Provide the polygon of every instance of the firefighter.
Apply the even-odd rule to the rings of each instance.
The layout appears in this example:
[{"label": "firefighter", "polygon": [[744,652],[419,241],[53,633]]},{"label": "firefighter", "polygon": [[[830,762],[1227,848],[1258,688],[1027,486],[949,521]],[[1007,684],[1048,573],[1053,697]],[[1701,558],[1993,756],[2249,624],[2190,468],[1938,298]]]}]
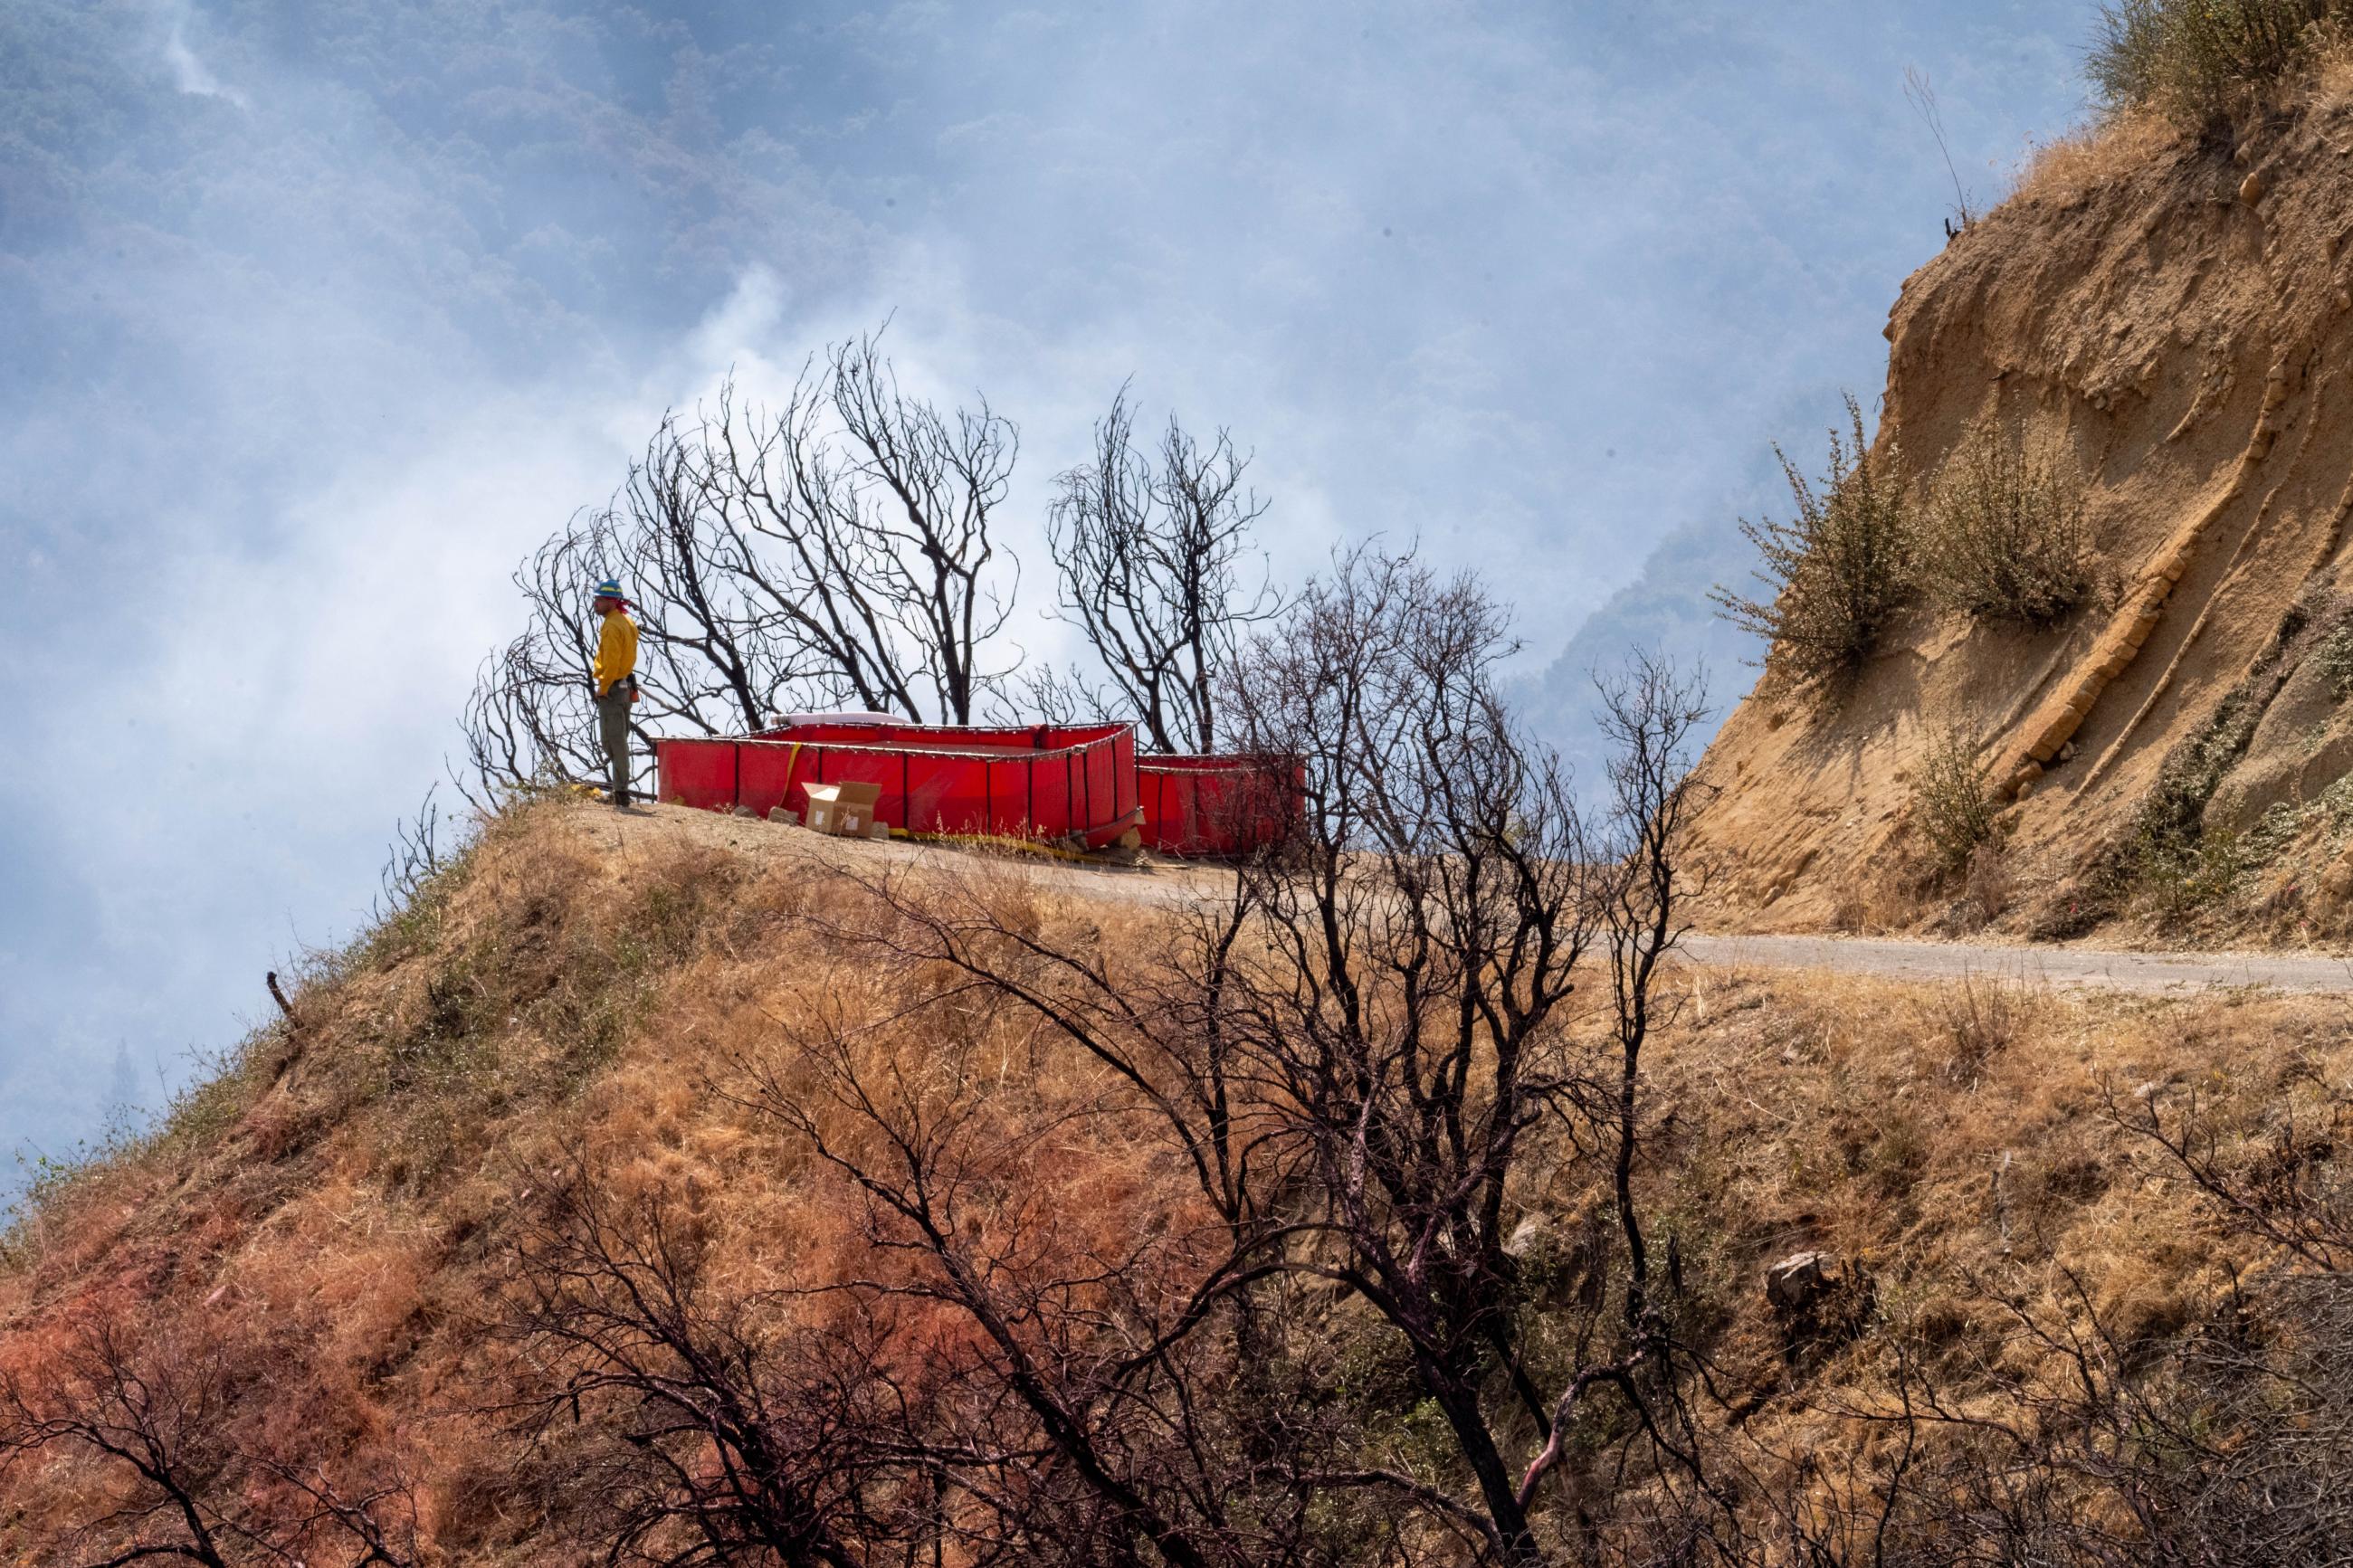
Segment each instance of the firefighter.
[{"label": "firefighter", "polygon": [[607,759],[609,777],[608,798],[617,808],[628,808],[630,775],[628,754],[630,709],[639,696],[635,671],[639,631],[627,612],[630,608],[617,580],[607,578],[596,585],[592,608],[601,620],[592,679],[602,744]]}]

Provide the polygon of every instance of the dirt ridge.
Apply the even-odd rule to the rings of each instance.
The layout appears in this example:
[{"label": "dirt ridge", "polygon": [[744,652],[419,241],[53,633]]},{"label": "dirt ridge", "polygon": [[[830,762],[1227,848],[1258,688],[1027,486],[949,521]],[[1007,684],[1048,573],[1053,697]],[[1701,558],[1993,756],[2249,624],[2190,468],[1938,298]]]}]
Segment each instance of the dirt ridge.
[{"label": "dirt ridge", "polygon": [[2241,908],[2176,923],[2192,940],[2325,941],[2353,934],[2353,809],[2314,810],[2353,758],[2353,709],[2327,638],[2353,621],[2345,527],[2353,508],[2353,99],[2317,98],[2227,142],[2118,131],[2097,148],[2027,175],[2019,193],[1907,279],[1890,313],[1888,369],[1873,458],[1892,462],[1917,501],[1947,456],[1987,423],[2058,451],[2081,479],[2100,592],[2046,631],[1978,622],[1919,603],[1901,614],[1852,689],[1832,704],[1754,693],[1737,706],[1709,752],[1709,770],[1725,795],[1701,834],[1721,868],[1717,910],[1725,924],[1778,931],[1951,929],[1950,889],[1929,888],[1915,819],[1916,774],[1935,736],[1951,730],[1974,746],[2001,799],[2008,931],[2079,932],[2123,912],[2094,876],[2129,847],[2152,798],[2227,719],[2239,723],[2191,798],[2174,801],[2194,856],[2199,816],[2211,799],[2230,836],[2263,826],[2260,876],[2223,867]]}]

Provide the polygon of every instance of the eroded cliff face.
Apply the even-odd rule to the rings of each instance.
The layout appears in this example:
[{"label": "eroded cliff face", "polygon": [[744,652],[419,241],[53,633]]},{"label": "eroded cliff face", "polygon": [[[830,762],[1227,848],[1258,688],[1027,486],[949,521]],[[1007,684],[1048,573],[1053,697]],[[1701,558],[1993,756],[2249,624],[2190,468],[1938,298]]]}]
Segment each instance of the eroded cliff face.
[{"label": "eroded cliff face", "polygon": [[1971,426],[1988,419],[2071,457],[2083,479],[2099,570],[2091,600],[2047,632],[1992,627],[1917,604],[1895,624],[1851,693],[1835,707],[1751,697],[1733,713],[1708,756],[1722,794],[1705,829],[1727,918],[1768,926],[1906,922],[1924,917],[1914,777],[1931,736],[1948,728],[1977,742],[2004,798],[2008,854],[2020,885],[2011,920],[2050,931],[2078,928],[2094,917],[2084,879],[2139,826],[2160,776],[2174,788],[2193,749],[2206,774],[2181,806],[2216,827],[2327,858],[2337,837],[2319,800],[2353,762],[2344,538],[2353,479],[2353,108],[2316,103],[2231,146],[2148,136],[2045,170],[1906,280],[1885,329],[1892,346],[1876,455],[1895,463],[1915,497]]}]

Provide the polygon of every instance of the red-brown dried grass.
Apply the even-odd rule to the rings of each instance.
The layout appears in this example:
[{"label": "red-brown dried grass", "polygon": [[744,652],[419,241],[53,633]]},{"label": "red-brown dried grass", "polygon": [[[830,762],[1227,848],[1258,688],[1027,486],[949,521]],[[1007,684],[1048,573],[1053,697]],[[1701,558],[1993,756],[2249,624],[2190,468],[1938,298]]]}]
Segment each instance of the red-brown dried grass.
[{"label": "red-brown dried grass", "polygon": [[[512,1453],[490,1405],[515,1387],[512,1352],[482,1339],[515,1221],[578,1154],[617,1193],[691,1194],[717,1288],[747,1290],[881,1276],[909,1267],[865,1246],[863,1205],[715,1077],[730,1060],[763,1059],[791,1082],[793,1042],[820,1018],[862,1026],[858,1060],[923,1081],[947,1041],[997,1070],[964,1083],[984,1104],[976,1131],[1003,1185],[976,1239],[1035,1269],[1155,1246],[1170,1290],[1184,1289],[1205,1215],[1147,1124],[1119,1112],[1104,1070],[1011,1011],[955,1024],[906,1010],[941,982],[919,968],[895,970],[803,920],[815,908],[835,923],[866,919],[856,890],[807,858],[713,850],[703,826],[598,845],[603,819],[546,806],[492,826],[429,939],[327,975],[301,993],[301,1039],[261,1038],[234,1114],[200,1137],[164,1136],[94,1166],[43,1203],[16,1232],[0,1282],[0,1364],[36,1378],[61,1336],[104,1318],[150,1336],[210,1334],[238,1356],[254,1439],[297,1424],[324,1459],[413,1477],[429,1562],[549,1562],[538,1530],[496,1484]],[[2097,1281],[2122,1314],[2153,1333],[2218,1289],[2239,1260],[2102,1114],[2104,1085],[2194,1076],[2255,1119],[2290,1059],[2353,1068],[2335,1002],[2010,994],[2010,1038],[1954,1071],[1948,1007],[1933,990],[1803,974],[1708,975],[1655,1052],[1648,1189],[1724,1306],[1718,1362],[1768,1392],[1749,1429],[1760,1437],[1832,1443],[1826,1398],[1875,1399],[1888,1372],[1883,1341],[1867,1336],[1793,1382],[1755,1282],[1760,1266],[1800,1247],[1831,1247],[1874,1274],[1891,1322],[1915,1326],[1967,1363],[2000,1353],[1963,1281],[2000,1275],[2062,1304],[2052,1271],[2063,1260]],[[428,982],[480,942],[501,953],[489,1087],[435,1105],[372,1087],[388,1041],[431,1013]],[[546,1020],[659,897],[691,910],[676,951],[641,976],[647,993],[615,1055],[576,1079]],[[1090,893],[1082,874],[1044,889],[953,859],[957,896],[1000,899],[1002,914],[1118,965],[1168,942],[1166,910]],[[85,1455],[0,1470],[0,1523],[31,1555],[120,1491],[121,1477]],[[909,1353],[964,1358],[976,1349],[969,1321],[944,1309],[911,1323]],[[1597,1194],[1539,1184],[1519,1195],[1531,1210],[1573,1219]],[[437,1115],[456,1154],[421,1180],[406,1151]]]}]

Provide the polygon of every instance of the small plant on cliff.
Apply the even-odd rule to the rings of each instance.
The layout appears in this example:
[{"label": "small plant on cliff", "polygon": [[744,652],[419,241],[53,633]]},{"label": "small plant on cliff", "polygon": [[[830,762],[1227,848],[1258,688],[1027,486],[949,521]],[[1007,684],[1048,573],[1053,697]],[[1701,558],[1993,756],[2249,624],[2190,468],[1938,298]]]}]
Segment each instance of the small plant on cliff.
[{"label": "small plant on cliff", "polygon": [[2353,620],[2348,620],[2333,631],[2322,641],[2313,656],[2337,700],[2341,702],[2353,695]]},{"label": "small plant on cliff", "polygon": [[2307,597],[2295,602],[2283,616],[2270,642],[2243,678],[2222,697],[2200,725],[2168,753],[2116,857],[2115,875],[2130,889],[2143,911],[2160,926],[2182,925],[2209,907],[2228,902],[2241,891],[2258,862],[2258,846],[2235,832],[2207,825],[2206,811],[2223,782],[2244,757],[2265,713],[2322,633],[2315,621],[2326,610],[2323,602]]},{"label": "small plant on cliff", "polygon": [[1915,819],[1927,842],[1937,872],[1948,876],[1967,866],[1978,847],[1994,840],[1997,807],[1987,769],[1971,741],[1955,730],[1945,730],[1931,739],[1914,788]]},{"label": "small plant on cliff", "polygon": [[2041,626],[2056,622],[2084,599],[2092,585],[2082,484],[2052,448],[2008,438],[1989,421],[1969,433],[1942,466],[1932,487],[1919,543],[1922,584],[1936,603],[1982,620]]},{"label": "small plant on cliff", "polygon": [[2105,0],[2087,64],[2090,75],[2112,113],[2144,108],[2194,129],[2215,126],[2256,106],[2268,87],[2306,68],[2327,46],[2333,29],[2353,19],[2353,4],[2346,0]]},{"label": "small plant on cliff", "polygon": [[1749,598],[1719,584],[1710,593],[1722,616],[1745,629],[1768,640],[1760,690],[1804,692],[1833,701],[1860,669],[1889,618],[1911,595],[1912,521],[1892,473],[1897,457],[1892,448],[1876,459],[1871,455],[1858,401],[1850,394],[1845,400],[1851,436],[1831,430],[1829,464],[1819,491],[1777,446],[1798,514],[1792,521],[1741,521],[1742,531],[1761,554],[1756,579],[1772,591],[1767,599]]}]

